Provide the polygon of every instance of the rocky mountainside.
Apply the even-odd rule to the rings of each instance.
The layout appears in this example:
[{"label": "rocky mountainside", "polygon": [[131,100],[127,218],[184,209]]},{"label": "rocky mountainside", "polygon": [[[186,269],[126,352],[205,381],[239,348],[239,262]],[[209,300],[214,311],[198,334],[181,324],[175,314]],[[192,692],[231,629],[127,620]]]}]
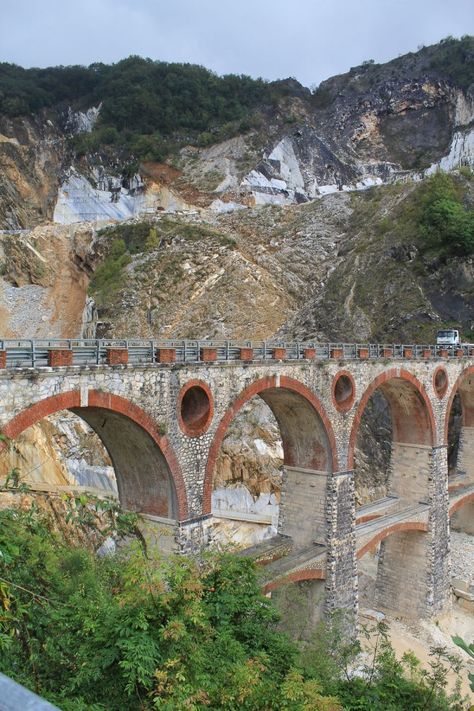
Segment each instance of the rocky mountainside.
[{"label": "rocky mountainside", "polygon": [[[82,69],[74,92],[61,85],[50,96],[44,89],[75,68],[48,70],[14,72],[13,65],[1,65],[0,77],[0,229],[28,228],[52,219],[60,223],[127,218],[159,209],[209,209],[219,212],[260,204],[298,204],[332,192],[355,190],[378,184],[414,179],[435,170],[474,164],[473,110],[474,38],[466,37],[459,41],[450,39],[378,66],[370,60],[342,75],[327,80],[312,92],[291,79],[270,84],[235,78],[219,101],[227,108],[217,124],[198,134],[189,107],[181,109],[171,79],[181,76],[175,66],[131,58],[112,67]],[[196,114],[207,116],[202,107],[203,77],[199,74],[201,95],[185,73],[182,94],[195,95]],[[154,86],[148,72],[162,72],[166,70],[161,80],[171,84],[155,106]],[[142,133],[130,146],[121,116],[125,111],[127,121],[136,121]],[[24,97],[28,89],[40,106],[48,100],[48,107],[32,112]],[[120,106],[113,97],[113,81],[125,92]],[[164,130],[166,162],[157,162]],[[175,110],[176,131],[162,117]],[[208,90],[213,98],[222,89],[215,79]],[[140,94],[130,88],[146,74]],[[148,112],[139,105],[146,99],[150,105]],[[15,94],[11,88],[16,82],[21,86]],[[34,72],[23,88],[27,72]],[[68,106],[65,97],[70,96],[74,107]],[[237,119],[222,123],[234,113]],[[127,124],[127,130],[133,134],[134,126]],[[97,74],[104,76],[97,86]]]},{"label": "rocky mountainside", "polygon": [[[134,162],[118,148],[106,101],[92,95],[96,104],[52,105],[27,115],[0,114],[0,328],[2,337],[94,337],[291,339],[347,341],[432,342],[438,327],[459,324],[465,337],[474,341],[474,181],[469,166],[473,166],[474,46],[472,37],[459,42],[450,40],[379,66],[368,62],[324,83],[313,93],[290,79],[265,88],[265,101],[253,101],[248,118],[202,134],[182,132],[173,152],[159,161],[146,156]],[[237,418],[219,456],[215,505],[271,513],[278,504],[281,449],[278,432],[271,416],[260,404]],[[97,481],[107,470],[107,457],[74,455],[87,449],[83,429],[60,418],[30,433],[2,470],[2,475],[13,465],[36,473],[46,461],[45,478],[58,481]],[[358,450],[358,495],[360,503],[385,493],[388,473],[390,425],[383,402],[374,402]],[[71,457],[50,441],[62,442],[64,433],[71,439]],[[444,179],[437,170],[451,171]]]}]

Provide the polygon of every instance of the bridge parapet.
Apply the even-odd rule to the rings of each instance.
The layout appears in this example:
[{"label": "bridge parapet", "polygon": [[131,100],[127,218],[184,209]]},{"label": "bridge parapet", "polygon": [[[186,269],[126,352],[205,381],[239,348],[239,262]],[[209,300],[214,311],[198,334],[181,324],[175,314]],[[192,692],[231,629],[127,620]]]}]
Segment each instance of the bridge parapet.
[{"label": "bridge parapet", "polygon": [[171,340],[118,339],[0,339],[0,368],[47,367],[55,366],[108,364],[112,366],[130,364],[207,363],[250,361],[338,360],[417,360],[474,358],[474,346],[451,347],[421,344],[376,344],[267,341]]}]

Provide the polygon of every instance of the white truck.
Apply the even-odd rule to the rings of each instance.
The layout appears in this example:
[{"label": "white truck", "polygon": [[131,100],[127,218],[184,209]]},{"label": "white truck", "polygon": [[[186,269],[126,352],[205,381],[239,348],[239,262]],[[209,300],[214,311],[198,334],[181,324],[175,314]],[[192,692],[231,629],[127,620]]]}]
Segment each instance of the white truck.
[{"label": "white truck", "polygon": [[459,330],[455,329],[445,329],[437,331],[437,345],[456,346],[461,345],[461,341],[460,334]]}]

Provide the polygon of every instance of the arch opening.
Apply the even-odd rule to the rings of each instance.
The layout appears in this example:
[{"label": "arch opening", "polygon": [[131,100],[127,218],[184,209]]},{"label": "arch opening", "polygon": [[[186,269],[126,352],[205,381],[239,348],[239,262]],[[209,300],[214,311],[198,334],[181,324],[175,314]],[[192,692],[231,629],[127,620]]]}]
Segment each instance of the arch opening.
[{"label": "arch opening", "polygon": [[[110,484],[102,493],[113,492],[115,478],[119,501],[124,509],[169,519],[186,518],[187,512],[184,485],[177,462],[166,438],[159,434],[153,421],[138,407],[118,396],[96,391],[88,391],[87,406],[81,406],[81,397],[77,391],[70,391],[36,403],[10,421],[4,428],[4,434],[14,442],[32,426],[40,426],[49,415],[58,418],[58,413],[84,423],[82,427],[92,436],[92,432],[97,435],[104,459],[114,472],[115,476],[109,474]],[[90,486],[101,482],[82,476],[79,486],[101,490],[102,486]],[[8,454],[5,448],[4,457]]]},{"label": "arch opening", "polygon": [[360,516],[379,516],[386,510],[372,506],[381,500],[385,500],[385,508],[425,500],[427,496],[431,466],[431,453],[435,440],[435,422],[430,402],[422,385],[410,374],[403,371],[390,371],[381,375],[371,384],[362,397],[358,407],[351,432],[349,452],[349,468],[355,468],[356,499]]},{"label": "arch opening", "polygon": [[[326,479],[327,473],[333,470],[335,445],[332,431],[328,432],[321,405],[312,393],[299,383],[283,377],[278,388],[273,377],[250,385],[231,406],[219,424],[210,452],[206,476],[204,511],[212,509],[219,527],[223,528],[222,518],[232,522],[225,525],[235,534],[233,540],[244,546],[253,544],[280,531],[290,536],[301,546],[312,543],[316,537],[324,543]],[[259,522],[250,527],[248,519]]]},{"label": "arch opening", "polygon": [[389,527],[381,531],[358,550],[358,582],[360,615],[363,619],[370,611],[377,610],[387,613],[401,614],[406,617],[416,617],[424,612],[428,595],[428,578],[429,542],[426,532],[427,528],[425,524],[408,522]]},{"label": "arch opening", "polygon": [[205,433],[209,427],[212,420],[214,408],[212,394],[209,387],[204,381],[192,380],[182,387],[178,400],[178,421],[183,432],[190,437],[196,437]]},{"label": "arch opening", "polygon": [[468,367],[459,377],[454,385],[447,405],[445,425],[445,437],[448,448],[448,454],[449,472],[452,484],[458,486],[474,486],[474,367]]},{"label": "arch opening", "polygon": [[118,413],[98,407],[89,407],[85,408],[75,408],[71,410],[85,421],[98,436],[109,454],[115,474],[119,499],[122,507],[127,510],[173,519],[177,518],[177,509],[176,494],[170,470],[163,454],[149,434],[135,422]]}]

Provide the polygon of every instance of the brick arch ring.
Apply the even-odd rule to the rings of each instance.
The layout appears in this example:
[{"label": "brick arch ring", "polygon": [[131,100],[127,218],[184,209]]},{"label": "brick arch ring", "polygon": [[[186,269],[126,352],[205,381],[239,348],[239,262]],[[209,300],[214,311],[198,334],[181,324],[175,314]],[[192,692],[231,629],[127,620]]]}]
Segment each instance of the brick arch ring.
[{"label": "brick arch ring", "polygon": [[203,502],[202,511],[204,515],[210,514],[212,510],[212,488],[214,469],[218,453],[228,428],[232,420],[241,408],[256,395],[268,389],[276,388],[289,390],[302,396],[311,406],[320,417],[328,441],[333,472],[338,470],[337,448],[333,429],[330,421],[319,399],[305,386],[297,380],[284,376],[268,376],[252,383],[235,399],[222,418],[218,426],[209,451],[205,474],[203,492]]},{"label": "brick arch ring", "polygon": [[[169,468],[175,486],[178,514],[178,520],[185,520],[188,516],[188,510],[185,483],[179,463],[167,437],[159,434],[155,422],[141,408],[121,396],[95,390],[88,390],[87,407],[94,407],[106,409],[122,415],[131,420],[147,432],[160,450]],[[26,429],[42,420],[47,416],[66,409],[80,408],[85,406],[81,401],[81,393],[77,389],[46,398],[32,405],[18,414],[7,423],[1,432],[10,439],[14,439]],[[0,451],[6,447],[5,442],[0,442]]]},{"label": "brick arch ring", "polygon": [[448,436],[449,420],[450,414],[454,399],[464,378],[470,375],[474,375],[474,366],[469,366],[463,370],[456,380],[452,388],[451,392],[446,408],[445,418],[444,425],[444,444],[448,444]]},{"label": "brick arch ring", "polygon": [[326,580],[326,572],[322,569],[306,569],[304,570],[300,570],[265,584],[263,588],[263,593],[265,594],[274,590],[283,585],[291,583],[302,582],[312,580]]},{"label": "brick arch ring", "polygon": [[354,470],[355,462],[355,450],[357,435],[363,414],[370,398],[377,389],[382,385],[395,378],[404,380],[412,385],[420,397],[426,409],[428,416],[430,428],[430,438],[433,446],[436,442],[436,423],[431,402],[424,386],[414,375],[403,369],[393,368],[381,374],[372,381],[366,389],[362,396],[356,411],[351,429],[348,450],[347,470]]},{"label": "brick arch ring", "polygon": [[474,503],[474,492],[470,492],[460,499],[451,505],[449,509],[449,517],[453,516],[461,507],[469,503]]},{"label": "brick arch ring", "polygon": [[401,522],[388,527],[379,532],[363,546],[357,550],[356,556],[358,560],[369,551],[374,549],[376,545],[389,536],[400,532],[409,531],[418,531],[427,532],[428,528],[426,523],[414,521],[416,522]]}]

